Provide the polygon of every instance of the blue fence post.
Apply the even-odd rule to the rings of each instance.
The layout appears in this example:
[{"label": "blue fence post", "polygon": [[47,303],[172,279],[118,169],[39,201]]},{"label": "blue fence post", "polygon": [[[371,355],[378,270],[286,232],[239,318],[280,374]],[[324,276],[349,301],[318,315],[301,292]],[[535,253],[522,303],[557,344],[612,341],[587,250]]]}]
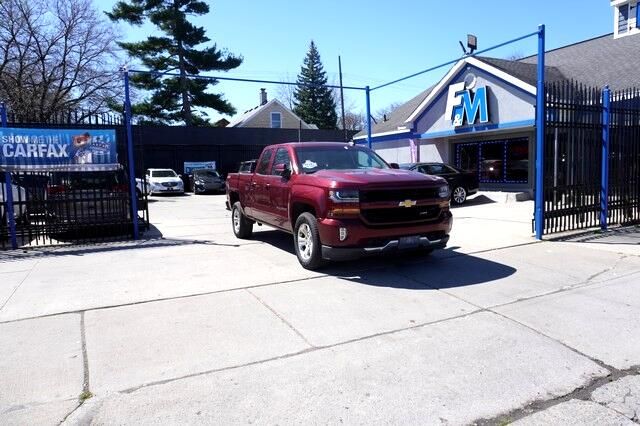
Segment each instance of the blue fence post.
[{"label": "blue fence post", "polygon": [[538,78],[537,82],[536,105],[536,168],[535,191],[535,204],[534,211],[535,231],[536,239],[541,240],[544,228],[544,158],[545,116],[546,103],[545,94],[545,25],[540,25],[538,33],[538,45],[537,70]]},{"label": "blue fence post", "polygon": [[368,148],[372,150],[372,123],[370,103],[370,86],[365,86],[366,102],[367,125],[367,140]]},{"label": "blue fence post", "polygon": [[[11,245],[13,249],[18,249],[16,230],[16,225],[15,221],[13,193],[12,186],[12,180],[11,173],[7,170],[5,170],[5,186],[6,198],[5,200],[7,216]],[[5,102],[4,102],[0,104],[0,114],[1,126],[6,129],[7,126],[7,114]]]},{"label": "blue fence post", "polygon": [[139,240],[139,232],[137,199],[136,182],[134,162],[134,155],[131,120],[131,107],[129,85],[129,72],[125,68],[124,73],[125,99],[125,122],[127,138],[127,146],[128,156],[131,204],[131,211],[133,226],[133,234],[134,240]]},{"label": "blue fence post", "polygon": [[607,230],[608,206],[609,172],[610,133],[610,109],[611,95],[609,87],[605,86],[602,95],[603,110],[602,121],[603,126],[602,139],[602,152],[601,175],[601,197],[600,226],[602,230]]}]

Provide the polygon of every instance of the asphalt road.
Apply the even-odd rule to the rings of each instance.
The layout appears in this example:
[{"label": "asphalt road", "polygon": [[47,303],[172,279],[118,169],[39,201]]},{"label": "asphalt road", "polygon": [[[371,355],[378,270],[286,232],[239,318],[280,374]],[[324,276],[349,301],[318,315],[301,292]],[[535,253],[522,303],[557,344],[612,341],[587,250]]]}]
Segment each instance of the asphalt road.
[{"label": "asphalt road", "polygon": [[531,236],[531,203],[485,203],[480,199],[454,211],[454,228],[449,248],[426,257],[404,255],[337,264],[318,272],[305,271],[297,264],[290,236],[259,227],[252,242],[234,238],[223,196],[154,197],[150,208],[154,229],[140,241],[16,253],[0,253],[0,424],[227,424],[231,423],[296,424],[356,423],[501,424],[517,420],[521,424],[634,424],[640,414],[640,229],[558,242],[535,242]]}]

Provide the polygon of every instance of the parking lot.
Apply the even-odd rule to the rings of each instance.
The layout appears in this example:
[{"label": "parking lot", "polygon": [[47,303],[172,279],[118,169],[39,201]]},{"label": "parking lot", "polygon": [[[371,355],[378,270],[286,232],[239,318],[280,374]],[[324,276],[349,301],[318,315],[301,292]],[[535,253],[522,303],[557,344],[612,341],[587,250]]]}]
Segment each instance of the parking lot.
[{"label": "parking lot", "polygon": [[152,197],[150,204],[151,229],[141,241],[0,254],[0,424],[152,424],[205,423],[317,424],[338,423],[503,424],[517,419],[524,424],[582,423],[631,424],[640,417],[640,232],[635,228],[616,233],[552,242],[536,242],[531,235],[532,203],[495,203],[481,196],[454,211],[454,223],[449,247],[428,257],[406,254],[333,265],[321,271],[309,272],[298,265],[290,236],[260,226],[250,242],[234,238],[222,195],[189,195],[178,197]]}]

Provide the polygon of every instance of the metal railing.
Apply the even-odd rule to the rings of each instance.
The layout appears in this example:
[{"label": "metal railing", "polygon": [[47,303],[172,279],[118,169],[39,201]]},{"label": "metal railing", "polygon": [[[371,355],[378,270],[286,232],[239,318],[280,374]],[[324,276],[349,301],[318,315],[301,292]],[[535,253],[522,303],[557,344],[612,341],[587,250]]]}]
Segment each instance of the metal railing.
[{"label": "metal railing", "polygon": [[546,128],[544,144],[544,234],[599,227],[605,228],[609,225],[633,223],[640,220],[640,91],[634,90],[613,93],[606,89],[602,90],[571,82],[559,82],[546,85]]}]

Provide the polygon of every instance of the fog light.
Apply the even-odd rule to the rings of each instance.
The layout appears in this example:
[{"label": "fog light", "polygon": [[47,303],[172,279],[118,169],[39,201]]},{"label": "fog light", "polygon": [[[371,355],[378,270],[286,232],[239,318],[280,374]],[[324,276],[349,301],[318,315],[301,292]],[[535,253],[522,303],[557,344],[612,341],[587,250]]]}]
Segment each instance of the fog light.
[{"label": "fog light", "polygon": [[339,230],[339,238],[341,242],[346,240],[348,235],[347,228],[344,227],[340,227]]}]

